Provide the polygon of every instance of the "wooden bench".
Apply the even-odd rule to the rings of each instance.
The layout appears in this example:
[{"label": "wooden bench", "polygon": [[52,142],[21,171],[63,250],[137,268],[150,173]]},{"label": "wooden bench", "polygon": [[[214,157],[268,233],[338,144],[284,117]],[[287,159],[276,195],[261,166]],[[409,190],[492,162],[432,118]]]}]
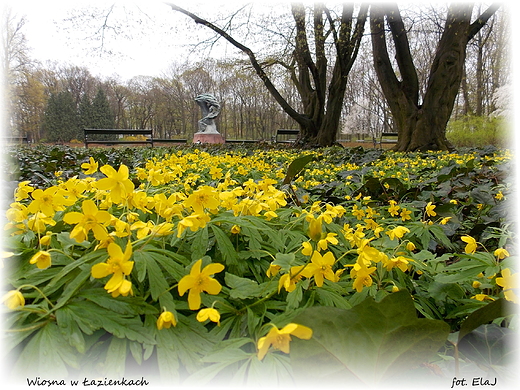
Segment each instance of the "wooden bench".
[{"label": "wooden bench", "polygon": [[[153,148],[154,138],[153,140],[152,130],[142,129],[137,130],[131,129],[96,129],[84,128],[84,138],[85,146],[87,149],[89,144],[102,144],[106,145],[125,144],[150,144]],[[114,135],[118,136],[123,135],[143,135],[148,137],[143,140],[123,140],[119,139],[109,140],[95,140],[89,139],[89,135]]]},{"label": "wooden bench", "polygon": [[187,143],[188,140],[186,139],[176,139],[158,138],[153,138],[153,142],[156,143]]},{"label": "wooden bench", "polygon": [[[393,144],[397,143],[398,137],[398,133],[392,132],[383,132],[379,141],[380,147],[382,147],[382,144]],[[392,140],[387,139],[383,139],[383,137],[395,137],[395,139],[390,139]]]},{"label": "wooden bench", "polygon": [[232,143],[236,144],[243,143],[259,143],[264,141],[256,140],[238,139],[226,139],[225,142],[228,143]]},{"label": "wooden bench", "polygon": [[293,135],[297,136],[300,134],[300,130],[296,129],[278,129],[275,136],[274,141],[276,143],[292,143],[296,141],[296,138],[288,140],[284,140],[282,141],[277,138],[281,135]]},{"label": "wooden bench", "polygon": [[8,137],[4,137],[2,138],[3,142],[9,144],[16,143],[20,144],[24,143],[28,145],[29,141],[27,136],[10,136]]}]

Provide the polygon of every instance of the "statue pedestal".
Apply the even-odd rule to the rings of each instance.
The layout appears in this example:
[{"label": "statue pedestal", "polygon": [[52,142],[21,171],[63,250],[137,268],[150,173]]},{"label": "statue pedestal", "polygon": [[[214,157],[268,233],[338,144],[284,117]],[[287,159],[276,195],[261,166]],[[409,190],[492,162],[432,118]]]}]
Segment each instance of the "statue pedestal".
[{"label": "statue pedestal", "polygon": [[194,134],[193,141],[194,145],[196,143],[219,144],[224,144],[225,140],[224,139],[220,133],[212,133],[198,132]]}]

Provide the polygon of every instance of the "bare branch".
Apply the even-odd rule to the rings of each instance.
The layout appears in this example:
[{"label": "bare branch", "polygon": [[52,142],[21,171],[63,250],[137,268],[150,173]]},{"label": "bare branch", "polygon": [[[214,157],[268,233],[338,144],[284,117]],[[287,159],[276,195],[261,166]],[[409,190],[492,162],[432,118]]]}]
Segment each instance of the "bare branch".
[{"label": "bare branch", "polygon": [[263,69],[256,58],[252,50],[236,40],[225,31],[212,23],[172,3],[165,3],[168,5],[174,10],[182,13],[188,16],[195,21],[195,23],[200,24],[209,28],[224,38],[230,43],[246,54],[249,58],[251,63],[257,74],[260,77],[264,84],[275,99],[289,116],[290,116],[299,123],[307,126],[309,119],[299,113],[293,108],[289,104],[280,94]]},{"label": "bare branch", "polygon": [[470,25],[468,36],[468,43],[472,39],[495,13],[498,9],[500,7],[500,3],[493,3],[490,7],[479,16],[475,22]]}]

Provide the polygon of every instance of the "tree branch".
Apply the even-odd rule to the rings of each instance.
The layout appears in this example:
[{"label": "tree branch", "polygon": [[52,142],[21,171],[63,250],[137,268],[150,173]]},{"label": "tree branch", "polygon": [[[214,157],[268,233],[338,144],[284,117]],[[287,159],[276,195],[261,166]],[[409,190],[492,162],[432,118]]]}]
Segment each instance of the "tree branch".
[{"label": "tree branch", "polygon": [[470,25],[468,36],[468,43],[472,39],[494,14],[498,9],[500,7],[500,3],[494,3],[476,19],[477,20]]},{"label": "tree branch", "polygon": [[268,90],[286,113],[296,121],[304,126],[308,126],[309,119],[292,108],[287,101],[283,98],[262,68],[251,49],[237,41],[225,31],[206,20],[201,18],[194,14],[172,3],[165,3],[174,10],[182,13],[194,20],[196,23],[207,27],[214,31],[225,39],[234,46],[246,54],[249,58],[251,63],[257,74],[261,79]]},{"label": "tree branch", "polygon": [[392,35],[395,47],[397,64],[401,73],[403,91],[414,101],[418,101],[419,87],[418,76],[413,62],[406,30],[399,10],[397,4],[393,3],[386,5],[386,16]]}]

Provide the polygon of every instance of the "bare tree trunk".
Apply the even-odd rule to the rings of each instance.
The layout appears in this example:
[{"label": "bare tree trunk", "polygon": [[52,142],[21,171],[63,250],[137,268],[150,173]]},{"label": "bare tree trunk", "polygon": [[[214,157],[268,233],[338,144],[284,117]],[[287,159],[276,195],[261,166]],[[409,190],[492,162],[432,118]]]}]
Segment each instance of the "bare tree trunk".
[{"label": "bare tree trunk", "polygon": [[[417,76],[411,55],[405,29],[397,5],[393,4],[373,5],[371,9],[371,27],[374,62],[376,72],[392,114],[399,136],[394,150],[401,151],[430,150],[449,150],[454,149],[445,136],[446,126],[451,115],[463,74],[467,43],[482,27],[498,8],[498,5],[493,5],[472,24],[470,23],[472,4],[461,4],[450,6],[444,30],[437,47],[436,54],[430,70],[428,83],[422,104],[419,104]],[[402,80],[398,80],[390,61],[386,44],[384,25],[385,16],[390,28],[396,51],[396,58]]]}]

